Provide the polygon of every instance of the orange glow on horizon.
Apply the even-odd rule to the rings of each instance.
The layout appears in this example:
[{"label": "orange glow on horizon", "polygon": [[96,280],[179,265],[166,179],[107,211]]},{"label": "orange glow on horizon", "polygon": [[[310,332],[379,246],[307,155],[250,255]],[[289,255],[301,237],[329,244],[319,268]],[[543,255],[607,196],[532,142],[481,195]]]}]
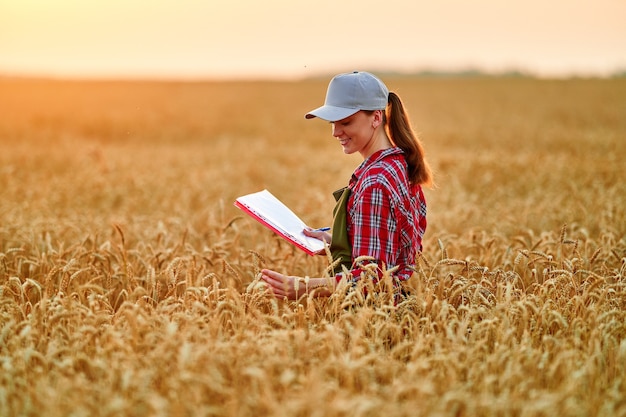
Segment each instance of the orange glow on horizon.
[{"label": "orange glow on horizon", "polygon": [[320,0],[314,4],[280,0],[238,0],[216,3],[197,0],[160,0],[147,6],[138,0],[123,0],[83,2],[78,0],[22,0],[0,5],[0,74],[21,74],[75,76],[188,77],[299,77],[337,70],[367,69],[409,71],[431,68],[442,69],[476,68],[492,71],[519,69],[546,75],[576,73],[605,75],[613,71],[626,69],[626,24],[626,1],[600,0],[593,3],[562,0],[547,3],[537,0],[503,2],[491,0],[470,3],[459,0],[426,1],[390,0],[382,4],[376,0],[346,1]]}]

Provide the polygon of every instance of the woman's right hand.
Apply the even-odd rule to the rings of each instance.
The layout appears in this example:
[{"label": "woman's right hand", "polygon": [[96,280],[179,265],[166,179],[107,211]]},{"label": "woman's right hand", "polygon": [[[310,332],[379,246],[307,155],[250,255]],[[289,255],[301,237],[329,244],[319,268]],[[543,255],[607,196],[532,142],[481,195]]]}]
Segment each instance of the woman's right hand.
[{"label": "woman's right hand", "polygon": [[316,230],[311,228],[304,228],[303,233],[307,236],[312,237],[323,241],[329,244],[330,244],[332,238],[331,234],[325,231]]}]

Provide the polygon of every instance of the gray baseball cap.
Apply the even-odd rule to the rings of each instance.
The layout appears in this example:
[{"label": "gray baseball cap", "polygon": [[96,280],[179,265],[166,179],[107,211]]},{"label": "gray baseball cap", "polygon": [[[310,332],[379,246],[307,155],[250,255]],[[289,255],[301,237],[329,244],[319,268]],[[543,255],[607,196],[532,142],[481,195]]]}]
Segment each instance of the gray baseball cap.
[{"label": "gray baseball cap", "polygon": [[309,119],[317,117],[327,121],[333,122],[341,120],[354,114],[361,110],[382,110],[386,108],[388,101],[389,90],[382,81],[372,74],[367,72],[353,71],[355,72],[336,75],[329,84],[324,105],[313,110],[306,114],[305,118]]}]

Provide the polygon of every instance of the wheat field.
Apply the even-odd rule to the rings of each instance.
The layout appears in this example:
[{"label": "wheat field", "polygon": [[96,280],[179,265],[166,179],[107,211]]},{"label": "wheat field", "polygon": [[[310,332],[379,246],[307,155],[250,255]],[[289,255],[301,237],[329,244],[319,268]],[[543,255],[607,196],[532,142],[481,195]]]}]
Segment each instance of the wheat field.
[{"label": "wheat field", "polygon": [[145,82],[0,79],[0,416],[626,416],[626,79],[435,78],[382,77],[403,98],[435,172],[437,187],[426,191],[429,225],[407,299],[396,306],[383,297],[362,297],[342,287],[329,299],[275,300],[264,293],[256,275],[263,266],[302,276],[326,275],[327,258],[306,256],[233,207],[235,197],[267,188],[315,228],[330,224],[334,190],[344,186],[360,157],[344,155],[325,121],[304,121],[303,114],[323,102],[327,78],[288,82]]}]

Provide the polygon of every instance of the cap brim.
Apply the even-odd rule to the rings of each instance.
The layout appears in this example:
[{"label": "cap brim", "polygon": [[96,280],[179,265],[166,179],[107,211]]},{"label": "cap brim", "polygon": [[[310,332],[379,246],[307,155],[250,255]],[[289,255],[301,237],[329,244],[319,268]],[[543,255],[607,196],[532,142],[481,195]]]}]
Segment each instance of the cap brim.
[{"label": "cap brim", "polygon": [[359,109],[348,108],[325,105],[306,113],[305,118],[309,119],[317,117],[324,120],[332,122],[338,121],[346,118],[358,112]]}]

